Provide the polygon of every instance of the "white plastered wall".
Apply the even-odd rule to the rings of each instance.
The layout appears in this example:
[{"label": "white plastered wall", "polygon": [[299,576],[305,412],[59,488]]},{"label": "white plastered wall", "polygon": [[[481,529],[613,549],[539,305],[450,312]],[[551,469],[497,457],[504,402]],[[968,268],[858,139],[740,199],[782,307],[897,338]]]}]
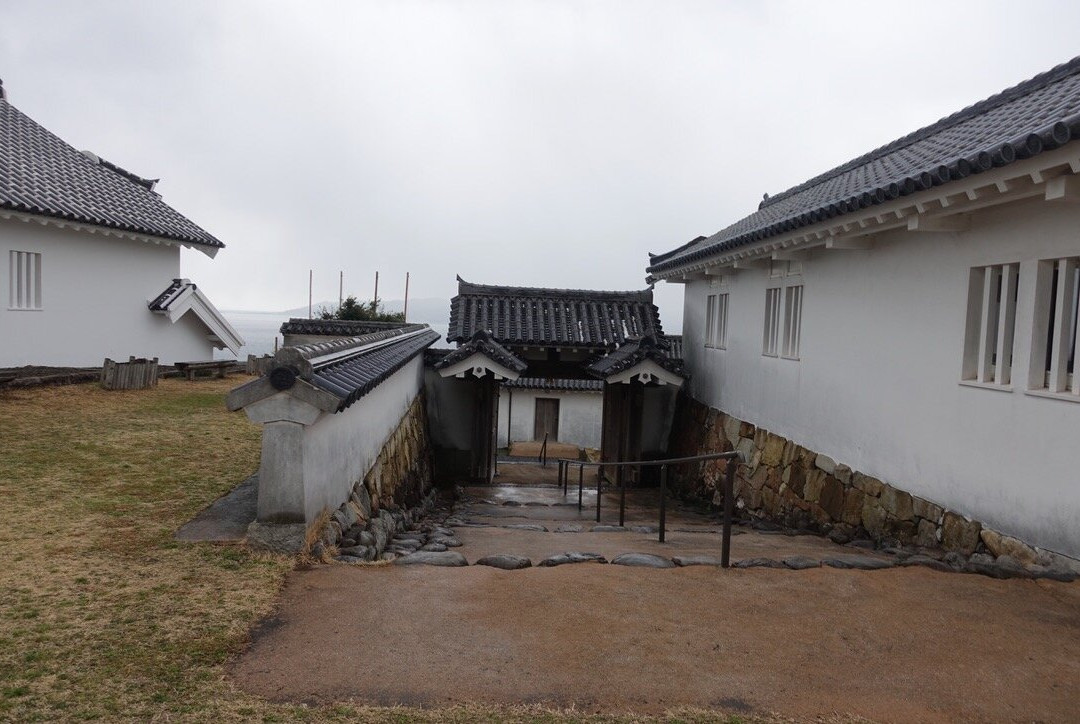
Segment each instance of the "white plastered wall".
[{"label": "white plastered wall", "polygon": [[346,501],[355,484],[369,472],[387,439],[395,430],[423,386],[423,358],[420,354],[354,404],[339,413],[321,415],[315,423],[304,428],[302,448],[306,522],[311,523],[324,508],[334,510]]},{"label": "white plastered wall", "polygon": [[[202,324],[190,313],[173,325],[164,315],[152,314],[146,304],[180,275],[180,248],[13,220],[0,219],[0,368],[27,365],[76,366],[100,366],[106,357],[125,362],[129,356],[157,357],[165,364],[177,361],[211,359],[213,347]],[[42,310],[9,310],[10,254],[12,250],[42,254]]]},{"label": "white plastered wall", "polygon": [[[800,361],[761,356],[767,271],[754,269],[740,271],[725,280],[726,289],[712,288],[707,280],[686,284],[683,353],[692,376],[690,391],[695,398],[904,489],[984,522],[989,526],[1059,552],[1080,556],[1080,465],[1076,445],[1080,437],[1080,403],[1025,395],[1033,323],[1035,271],[1039,259],[1080,255],[1080,206],[1039,200],[975,214],[970,231],[942,233],[888,232],[868,251],[816,250],[803,265],[804,294]],[[970,268],[1019,261],[1020,267],[1012,388],[1009,392],[959,385]],[[727,350],[714,350],[703,347],[705,296],[724,291],[729,293]]]},{"label": "white plastered wall", "polygon": [[510,432],[514,441],[530,441],[534,439],[535,425],[535,406],[537,398],[559,399],[559,442],[594,448],[600,448],[603,399],[602,392],[560,391],[551,391],[503,387],[500,391],[498,418],[498,447],[507,447],[507,417],[511,412],[510,398],[512,394],[512,419],[510,423]]}]

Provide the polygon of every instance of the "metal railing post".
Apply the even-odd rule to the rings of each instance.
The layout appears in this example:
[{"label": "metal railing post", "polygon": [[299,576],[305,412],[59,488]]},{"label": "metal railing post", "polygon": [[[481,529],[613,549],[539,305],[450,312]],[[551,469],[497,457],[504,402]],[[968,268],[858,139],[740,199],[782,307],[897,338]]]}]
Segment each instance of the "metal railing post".
[{"label": "metal railing post", "polygon": [[668,466],[662,464],[660,474],[659,531],[659,542],[665,542],[666,528],[666,494]]},{"label": "metal railing post", "polygon": [[596,519],[597,524],[601,521],[601,509],[602,487],[604,479],[602,472],[603,468],[598,468],[597,485]]},{"label": "metal railing post", "polygon": [[625,520],[626,488],[626,477],[624,467],[620,465],[617,468],[617,475],[620,492],[619,525],[620,527],[624,526]]},{"label": "metal railing post", "polygon": [[732,517],[733,509],[733,495],[734,479],[738,458],[728,458],[726,472],[724,480],[723,503],[723,522],[721,567],[729,568]]},{"label": "metal railing post", "polygon": [[579,512],[583,509],[583,482],[584,464],[580,462],[579,467],[579,473],[578,504],[578,508]]}]

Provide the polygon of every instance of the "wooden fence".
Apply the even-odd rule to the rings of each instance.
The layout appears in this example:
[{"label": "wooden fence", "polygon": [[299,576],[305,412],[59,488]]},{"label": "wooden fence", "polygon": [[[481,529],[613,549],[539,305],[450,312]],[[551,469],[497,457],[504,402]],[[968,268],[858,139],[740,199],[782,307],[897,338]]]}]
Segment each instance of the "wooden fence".
[{"label": "wooden fence", "polygon": [[269,372],[274,355],[265,355],[258,357],[249,353],[245,363],[245,370],[246,374],[251,375],[265,376]]},{"label": "wooden fence", "polygon": [[158,358],[149,359],[130,357],[128,362],[121,363],[105,358],[100,379],[102,387],[109,390],[124,389],[145,389],[156,386],[158,379]]}]

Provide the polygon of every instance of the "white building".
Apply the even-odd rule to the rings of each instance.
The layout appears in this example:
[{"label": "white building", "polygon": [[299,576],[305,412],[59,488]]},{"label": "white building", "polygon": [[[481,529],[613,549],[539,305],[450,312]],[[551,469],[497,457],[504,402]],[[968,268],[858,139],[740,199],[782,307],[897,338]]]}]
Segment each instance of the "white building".
[{"label": "white building", "polygon": [[[1080,235],[1080,62],[1079,58],[762,202],[758,211],[719,232],[650,259],[650,278],[685,285],[684,355],[692,398],[726,415],[727,441],[756,449],[764,429],[821,455],[813,473],[839,483],[834,514],[789,472],[771,493],[756,480],[743,486],[743,503],[771,514],[801,508],[825,527],[862,524],[875,533],[909,539],[970,534],[958,517],[946,531],[950,511],[1036,545],[1074,556],[1080,555],[1080,374],[1075,373]],[[856,496],[850,468],[916,496],[875,508],[868,503],[875,485],[866,483]]]},{"label": "white building", "polygon": [[235,354],[244,342],[195,284],[180,278],[180,248],[195,248],[212,257],[225,245],[164,203],[153,189],[156,182],[141,178],[89,153],[77,151],[9,104],[0,85],[0,368],[25,365],[100,366],[105,358],[158,357],[163,363],[210,359],[214,348],[227,348]]},{"label": "white building", "polygon": [[498,447],[506,448],[510,442],[542,440],[547,432],[550,440],[593,449],[600,449],[603,415],[603,381],[599,379],[553,379],[521,377],[515,380],[502,383],[498,405]]}]

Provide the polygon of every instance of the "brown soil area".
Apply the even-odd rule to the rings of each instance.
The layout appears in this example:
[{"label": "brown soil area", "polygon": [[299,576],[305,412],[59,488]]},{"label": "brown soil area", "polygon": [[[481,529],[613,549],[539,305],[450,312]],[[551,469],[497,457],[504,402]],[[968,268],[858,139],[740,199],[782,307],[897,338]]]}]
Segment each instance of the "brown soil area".
[{"label": "brown soil area", "polygon": [[[258,631],[252,648],[230,670],[239,688],[278,701],[352,702],[412,706],[541,704],[580,711],[655,714],[681,707],[806,718],[854,715],[884,721],[1070,721],[1080,707],[1080,583],[1008,580],[912,568],[866,571],[819,568],[804,571],[699,567],[658,570],[586,563],[512,571],[476,566],[450,569],[419,566],[329,566],[290,573],[278,614]],[[469,562],[494,552],[527,555],[534,560],[571,550],[597,552],[609,557],[630,551],[674,555],[720,554],[716,519],[672,503],[667,544],[642,531],[594,532],[595,491],[587,491],[583,512],[555,487],[470,488],[453,515],[483,525],[454,528]],[[740,528],[732,543],[732,559],[800,555],[818,559],[853,554],[884,556],[833,544],[819,537],[769,534]],[[627,525],[655,522],[655,491],[634,491],[628,500]],[[617,522],[616,494],[604,493],[603,523]],[[549,532],[505,528],[504,525],[544,525]],[[555,533],[556,527],[580,526],[581,533]]]},{"label": "brown soil area", "polygon": [[590,563],[510,572],[483,567],[444,569],[421,567],[324,567],[291,573],[277,617],[262,628],[249,652],[231,670],[241,689],[276,700],[355,700],[379,704],[440,705],[456,702],[545,703],[591,711],[659,712],[681,705],[806,717],[852,714],[884,721],[1026,720],[1073,721],[1080,704],[1080,585],[995,579],[911,568],[882,571],[683,568],[656,571]]}]

